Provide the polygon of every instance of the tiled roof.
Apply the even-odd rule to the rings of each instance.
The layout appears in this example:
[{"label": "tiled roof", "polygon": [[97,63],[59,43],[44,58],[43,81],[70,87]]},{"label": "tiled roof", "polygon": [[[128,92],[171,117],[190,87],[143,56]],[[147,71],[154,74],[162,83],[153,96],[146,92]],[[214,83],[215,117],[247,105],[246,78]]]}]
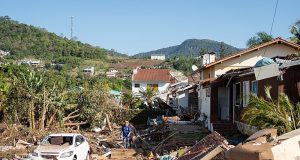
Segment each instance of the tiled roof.
[{"label": "tiled roof", "polygon": [[170,70],[168,69],[138,69],[136,74],[133,74],[133,81],[137,81],[158,82],[156,81],[163,82],[171,82],[171,77]]},{"label": "tiled roof", "polygon": [[222,62],[230,59],[238,57],[244,54],[251,53],[249,52],[255,51],[263,47],[268,46],[270,45],[279,43],[289,46],[298,50],[300,50],[300,45],[297,44],[284,39],[280,37],[279,37],[277,38],[276,38],[270,41],[257,46],[252,48],[250,48],[243,50],[242,51],[232,55],[227,56],[219,60],[212,63],[208,64],[203,68],[207,68]]}]

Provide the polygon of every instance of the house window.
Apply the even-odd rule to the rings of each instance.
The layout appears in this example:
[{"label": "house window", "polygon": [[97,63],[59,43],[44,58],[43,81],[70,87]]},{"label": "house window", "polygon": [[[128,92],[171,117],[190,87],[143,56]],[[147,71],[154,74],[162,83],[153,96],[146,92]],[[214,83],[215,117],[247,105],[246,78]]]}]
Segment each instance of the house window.
[{"label": "house window", "polygon": [[134,86],[135,88],[139,88],[140,86],[140,84],[139,83],[135,83]]},{"label": "house window", "polygon": [[241,96],[242,94],[241,89],[242,91],[241,87],[241,83],[236,83],[235,86],[235,105],[239,106],[240,105],[241,105],[242,100]]},{"label": "house window", "polygon": [[148,87],[155,91],[159,90],[158,89],[158,84],[147,84],[147,89]]},{"label": "house window", "polygon": [[255,95],[259,94],[258,93],[258,81],[252,81],[251,84],[251,93]]}]

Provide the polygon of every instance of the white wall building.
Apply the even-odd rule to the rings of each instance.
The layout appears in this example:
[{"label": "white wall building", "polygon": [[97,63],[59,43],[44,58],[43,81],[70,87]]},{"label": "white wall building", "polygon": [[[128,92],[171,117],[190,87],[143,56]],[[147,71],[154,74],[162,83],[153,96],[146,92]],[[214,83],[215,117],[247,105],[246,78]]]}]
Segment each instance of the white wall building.
[{"label": "white wall building", "polygon": [[165,60],[165,55],[163,54],[152,54],[151,56],[151,60]]},{"label": "white wall building", "polygon": [[31,60],[22,60],[18,62],[19,66],[21,64],[31,65],[32,66],[36,66],[40,65],[41,61],[39,60],[33,60],[29,59]]},{"label": "white wall building", "polygon": [[106,76],[110,78],[111,77],[117,77],[117,75],[119,72],[120,71],[114,69],[108,72],[106,72]]},{"label": "white wall building", "polygon": [[94,75],[94,67],[88,67],[84,69],[83,72],[88,75]]},{"label": "white wall building", "polygon": [[140,90],[146,90],[148,86],[152,88],[158,92],[158,96],[164,100],[166,100],[167,90],[169,86],[172,82],[172,77],[169,69],[134,69],[132,77],[132,92],[134,96],[140,96]]}]

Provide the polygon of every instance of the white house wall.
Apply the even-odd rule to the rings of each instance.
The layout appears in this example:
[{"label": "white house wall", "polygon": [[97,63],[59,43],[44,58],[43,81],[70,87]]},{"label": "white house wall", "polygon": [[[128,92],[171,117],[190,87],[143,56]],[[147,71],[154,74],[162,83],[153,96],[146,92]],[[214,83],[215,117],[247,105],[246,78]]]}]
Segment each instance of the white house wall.
[{"label": "white house wall", "polygon": [[[164,96],[166,92],[168,87],[169,87],[170,83],[160,82],[137,82],[133,81],[132,84],[132,91],[133,95],[139,95],[139,93],[140,89],[145,90],[147,89],[147,84],[158,84],[158,89],[159,95],[157,96],[161,96],[162,99],[166,100],[166,97]],[[136,85],[137,83],[141,85],[140,86],[139,88],[135,87],[135,83]]]},{"label": "white house wall", "polygon": [[201,115],[201,120],[204,120],[204,115],[207,116],[207,122],[208,120],[207,124],[210,130],[210,97],[207,97],[206,94],[206,88],[204,88],[201,86],[200,90],[199,88],[198,97],[198,101],[200,108],[199,107]]}]

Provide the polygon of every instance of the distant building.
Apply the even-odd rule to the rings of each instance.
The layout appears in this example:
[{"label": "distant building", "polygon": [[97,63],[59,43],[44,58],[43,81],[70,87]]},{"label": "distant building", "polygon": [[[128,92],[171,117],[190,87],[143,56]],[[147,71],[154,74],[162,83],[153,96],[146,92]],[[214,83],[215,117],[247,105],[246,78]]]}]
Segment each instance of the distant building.
[{"label": "distant building", "polygon": [[40,60],[31,60],[30,63],[32,66],[38,66],[40,64]]},{"label": "distant building", "polygon": [[108,78],[113,77],[117,77],[117,74],[120,72],[117,70],[113,70],[115,69],[112,70],[108,72],[106,72],[106,77],[110,77]]},{"label": "distant building", "polygon": [[2,50],[0,50],[0,56],[1,58],[10,54],[10,52],[6,52]]},{"label": "distant building", "polygon": [[165,55],[163,54],[152,54],[151,56],[151,60],[165,60]]},{"label": "distant building", "polygon": [[94,67],[88,67],[83,70],[84,74],[89,75],[94,75]]},{"label": "distant building", "polygon": [[33,60],[29,59],[31,60],[22,60],[17,63],[20,65],[22,64],[25,65],[23,64],[27,65],[36,66],[40,65],[40,60]]}]

